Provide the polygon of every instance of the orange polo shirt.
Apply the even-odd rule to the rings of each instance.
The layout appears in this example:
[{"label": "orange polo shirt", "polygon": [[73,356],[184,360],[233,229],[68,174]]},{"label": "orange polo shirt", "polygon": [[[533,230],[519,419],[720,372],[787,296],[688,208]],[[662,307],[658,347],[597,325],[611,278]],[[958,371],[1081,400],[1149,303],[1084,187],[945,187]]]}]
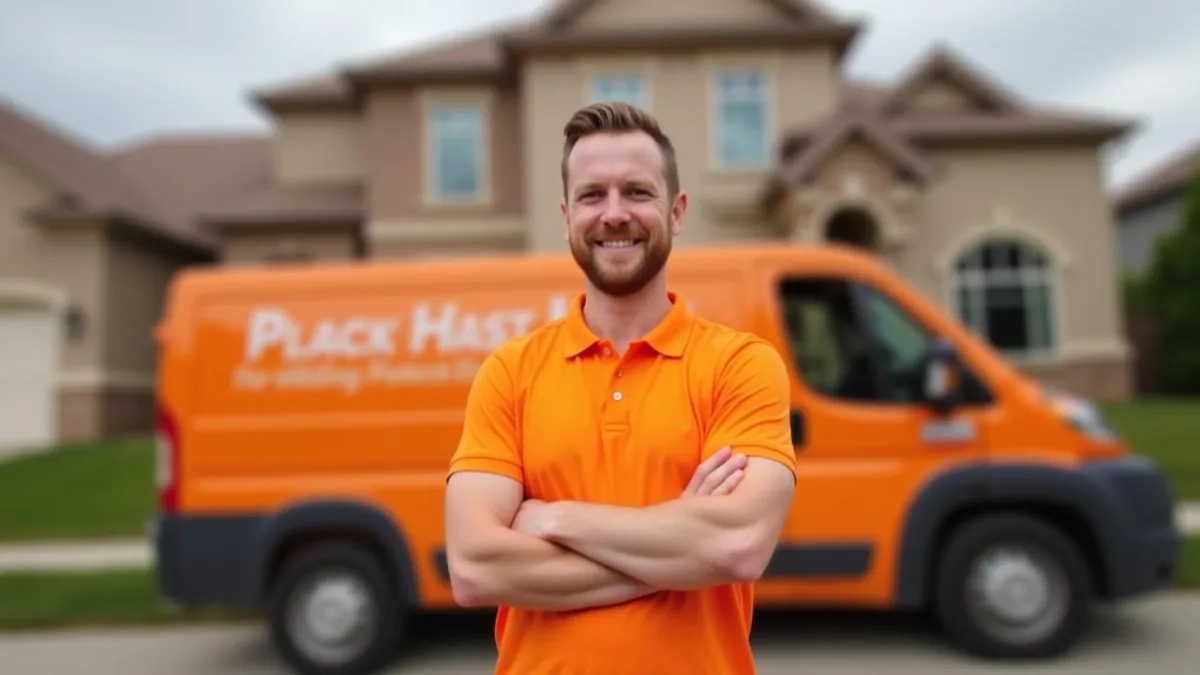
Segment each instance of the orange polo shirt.
[{"label": "orange polo shirt", "polygon": [[[796,472],[789,422],[789,382],[783,360],[769,342],[692,315],[679,295],[671,293],[672,309],[656,329],[620,356],[609,341],[597,339],[582,318],[583,295],[576,298],[567,316],[503,345],[487,359],[475,381],[460,443],[450,464],[450,473],[467,470],[493,472],[523,482],[528,498],[580,501],[639,507],[679,498],[699,463],[725,445],[750,456],[773,458]],[[753,599],[752,584],[728,584],[698,590],[661,592],[619,605],[568,612],[552,612],[500,607],[495,634],[499,655],[496,673],[507,675],[741,675],[755,672],[749,642]]]}]

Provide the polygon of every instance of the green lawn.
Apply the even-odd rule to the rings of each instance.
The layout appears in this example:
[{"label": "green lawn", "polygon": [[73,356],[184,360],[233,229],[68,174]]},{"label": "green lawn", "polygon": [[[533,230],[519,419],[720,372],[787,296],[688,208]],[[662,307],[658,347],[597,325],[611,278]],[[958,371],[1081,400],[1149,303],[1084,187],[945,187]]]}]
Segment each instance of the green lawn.
[{"label": "green lawn", "polygon": [[1109,421],[1130,444],[1134,451],[1154,458],[1166,471],[1179,500],[1200,500],[1200,399],[1184,400],[1143,400],[1130,403],[1112,404],[1101,406]]},{"label": "green lawn", "polygon": [[20,457],[0,464],[0,541],[42,538],[83,538],[143,535],[145,521],[153,511],[155,503],[152,443],[148,440],[134,440],[69,446],[53,451]]}]

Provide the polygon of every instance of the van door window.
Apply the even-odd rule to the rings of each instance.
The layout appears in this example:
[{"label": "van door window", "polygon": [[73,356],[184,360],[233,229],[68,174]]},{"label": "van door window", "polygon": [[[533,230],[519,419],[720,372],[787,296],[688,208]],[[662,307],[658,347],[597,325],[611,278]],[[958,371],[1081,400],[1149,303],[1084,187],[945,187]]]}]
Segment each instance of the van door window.
[{"label": "van door window", "polygon": [[887,297],[868,287],[839,279],[791,279],[782,286],[782,305],[792,357],[799,375],[809,388],[832,398],[868,402],[913,402],[919,400],[921,358],[931,345],[932,335]]}]

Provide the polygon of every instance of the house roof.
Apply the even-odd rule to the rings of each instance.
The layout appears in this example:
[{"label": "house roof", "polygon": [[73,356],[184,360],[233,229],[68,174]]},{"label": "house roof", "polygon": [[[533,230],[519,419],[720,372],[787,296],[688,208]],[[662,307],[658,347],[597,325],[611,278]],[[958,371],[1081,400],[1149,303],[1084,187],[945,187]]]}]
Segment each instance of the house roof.
[{"label": "house roof", "polygon": [[839,114],[812,137],[807,144],[794,150],[793,158],[782,166],[780,178],[784,184],[794,185],[804,182],[819,170],[821,164],[850,140],[861,139],[889,159],[899,169],[917,183],[924,183],[933,179],[938,172],[932,163],[900,133],[879,116],[863,110],[855,110],[850,112]]},{"label": "house roof", "polygon": [[136,180],[124,171],[118,156],[100,152],[81,140],[46,122],[40,120],[10,101],[0,101],[0,151],[57,191],[54,199],[26,214],[36,222],[46,223],[83,218],[101,218],[122,224],[150,235],[188,246],[209,249],[215,244],[186,224],[165,217],[158,207],[158,201],[149,197],[152,191],[139,188]]},{"label": "house roof", "polygon": [[196,217],[201,227],[210,230],[251,226],[285,224],[293,226],[320,225],[354,225],[364,216],[365,186],[360,182],[355,181],[293,185],[281,185],[268,178],[256,183],[255,187],[228,201],[198,210]]},{"label": "house roof", "polygon": [[1001,114],[1019,112],[1023,105],[1016,95],[979,70],[968,67],[961,57],[957,56],[944,44],[938,43],[900,79],[899,83],[880,104],[880,112],[889,116],[899,114],[905,110],[905,106],[926,87],[938,81],[948,84],[965,97],[979,110]]},{"label": "house roof", "polygon": [[253,135],[163,137],[128,146],[114,153],[112,161],[130,183],[145,195],[162,225],[173,230],[203,237],[208,235],[196,228],[195,217],[197,212],[244,197],[258,183],[269,179],[273,174],[272,140]]},{"label": "house roof", "polygon": [[[818,23],[832,23],[833,21],[829,14],[812,1],[806,0],[762,0],[777,10],[781,16],[787,17],[800,21]],[[546,25],[553,28],[567,28],[598,0],[562,0],[550,8],[546,13],[543,20]]]},{"label": "house roof", "polygon": [[[924,151],[936,145],[1055,141],[1103,144],[1132,130],[1133,122],[1028,105],[945,46],[938,44],[893,87],[865,83],[843,82],[841,105],[833,113],[805,127],[789,130],[781,141],[781,160],[764,191],[764,203],[769,207],[781,200],[789,189],[810,179],[822,162],[852,139],[862,139],[886,156],[917,185],[929,180],[939,171]],[[932,85],[945,84],[968,104],[931,110],[912,106],[918,97]]]},{"label": "house roof", "polygon": [[[0,101],[0,148],[62,192],[59,199],[33,214],[43,219],[97,215],[115,218],[147,232],[214,250],[210,227],[273,223],[342,223],[362,218],[365,187],[359,182],[288,187],[274,183],[271,139],[257,136],[195,136],[158,138],[104,154]],[[841,103],[831,115],[809,127],[787,130],[782,144],[784,159],[770,181],[775,194],[807,178],[846,141],[857,138],[872,145],[915,181],[929,180],[938,170],[923,151],[934,144],[1071,139],[1098,143],[1119,136],[1133,127],[1128,122],[1030,106],[939,44],[895,86],[847,79],[840,82]],[[810,0],[766,0],[782,12],[778,25],[745,29],[722,27],[685,27],[639,31],[601,31],[576,29],[571,22],[594,0],[564,0],[538,19],[508,24],[450,41],[379,58],[337,72],[253,91],[253,99],[273,111],[357,109],[363,87],[375,82],[492,81],[516,74],[509,55],[521,50],[549,51],[591,45],[613,49],[646,44],[792,44],[806,40],[825,41],[843,50],[859,29],[857,24],[837,21]],[[938,82],[957,92],[970,106],[936,110],[912,106],[927,87]]]},{"label": "house roof", "polygon": [[1200,170],[1200,137],[1191,143],[1178,150],[1127,183],[1118,193],[1114,201],[1118,213],[1122,214],[1142,206],[1184,190],[1194,174]]},{"label": "house roof", "polygon": [[0,150],[45,182],[61,192],[57,206],[99,211],[114,209],[136,211],[141,208],[136,196],[114,171],[109,159],[57,127],[39,120],[10,101],[0,101]]},{"label": "house roof", "polygon": [[657,47],[713,47],[725,45],[794,46],[807,42],[833,45],[839,57],[846,53],[861,29],[860,23],[837,20],[811,0],[759,0],[776,8],[784,20],[769,26],[730,27],[726,25],[661,27],[613,30],[578,30],[572,23],[597,0],[561,0],[539,15],[504,23],[444,41],[377,57],[346,67],[333,74],[324,74],[279,86],[252,91],[251,100],[272,112],[353,108],[364,88],[378,84],[415,84],[513,81],[516,77],[513,55],[535,53],[560,53],[581,48],[601,49],[610,52],[650,45]]}]

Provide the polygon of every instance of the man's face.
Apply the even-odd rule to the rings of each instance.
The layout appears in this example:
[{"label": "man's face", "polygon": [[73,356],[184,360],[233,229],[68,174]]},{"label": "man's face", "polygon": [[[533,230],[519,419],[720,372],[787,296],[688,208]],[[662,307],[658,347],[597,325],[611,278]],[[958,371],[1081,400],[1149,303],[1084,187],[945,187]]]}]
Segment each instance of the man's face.
[{"label": "man's face", "polygon": [[664,158],[653,138],[642,132],[596,133],[580,139],[569,156],[566,200],[561,204],[566,223],[565,235],[573,257],[594,287],[605,294],[620,297],[639,291],[663,269],[671,251],[673,239],[681,230],[688,197],[682,193],[670,200],[665,174]]}]

